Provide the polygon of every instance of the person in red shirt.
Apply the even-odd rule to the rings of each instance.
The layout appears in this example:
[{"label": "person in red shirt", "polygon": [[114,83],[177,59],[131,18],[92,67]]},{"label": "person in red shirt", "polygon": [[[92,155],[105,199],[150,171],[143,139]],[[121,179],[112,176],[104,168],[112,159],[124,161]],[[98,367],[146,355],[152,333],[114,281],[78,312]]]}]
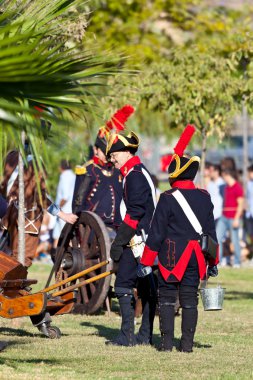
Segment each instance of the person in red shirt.
[{"label": "person in red shirt", "polygon": [[[240,267],[241,261],[241,253],[239,237],[239,229],[243,212],[244,198],[244,194],[243,189],[237,179],[236,171],[230,168],[225,168],[227,169],[222,170],[222,176],[226,184],[224,191],[224,198],[223,211],[222,215],[217,224],[217,237],[220,247],[220,259],[221,265],[225,265],[225,258],[223,258],[223,242],[225,238],[228,231],[230,232],[231,239],[234,249],[234,264],[233,266],[237,268]],[[229,264],[228,260],[226,264]]]}]

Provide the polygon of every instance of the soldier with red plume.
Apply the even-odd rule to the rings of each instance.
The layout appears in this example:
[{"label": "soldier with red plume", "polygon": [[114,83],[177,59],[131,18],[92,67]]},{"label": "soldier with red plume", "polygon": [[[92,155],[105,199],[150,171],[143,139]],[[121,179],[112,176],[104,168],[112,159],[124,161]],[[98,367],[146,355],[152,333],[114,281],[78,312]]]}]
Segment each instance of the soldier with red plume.
[{"label": "soldier with red plume", "polygon": [[[123,198],[120,207],[121,216],[123,220],[118,230],[115,239],[112,244],[110,254],[112,259],[119,264],[115,284],[115,292],[119,302],[122,320],[121,329],[117,337],[113,340],[105,343],[120,346],[133,346],[137,344],[152,344],[152,337],[153,323],[156,305],[156,299],[153,292],[150,291],[149,280],[148,278],[141,279],[137,285],[137,267],[139,262],[140,256],[143,252],[144,244],[156,204],[156,199],[155,188],[149,173],[141,162],[139,157],[135,155],[139,146],[139,137],[133,132],[127,133],[124,129],[124,124],[129,116],[134,112],[134,108],[127,104],[113,116],[111,123],[115,130],[110,134],[107,147],[107,153],[116,168],[120,169],[123,179]],[[142,323],[137,336],[134,335],[134,317],[135,307],[134,290],[137,286],[138,295],[141,299],[143,312]]]},{"label": "soldier with red plume", "polygon": [[208,276],[216,276],[218,271],[216,266],[218,262],[218,251],[215,259],[206,259],[200,245],[200,236],[191,223],[189,217],[188,206],[193,212],[204,232],[209,235],[217,242],[213,212],[213,206],[208,191],[196,188],[193,182],[199,166],[200,158],[196,156],[184,158],[183,153],[195,130],[194,126],[188,125],[181,136],[174,150],[174,154],[168,169],[169,173],[169,181],[172,189],[164,192],[160,197],[153,219],[144,251],[138,271],[138,276],[144,276],[148,266],[152,266],[158,256],[158,293],[161,342],[160,351],[172,351],[174,334],[174,307],[178,293],[182,312],[182,333],[179,350],[185,352],[192,352],[193,342],[198,316],[197,306],[198,302],[198,288],[200,281],[206,278],[206,271]]},{"label": "soldier with red plume", "polygon": [[75,212],[87,211],[91,211],[99,215],[105,224],[109,232],[111,238],[115,236],[115,230],[121,223],[119,208],[122,197],[123,188],[122,183],[122,176],[119,170],[115,168],[113,164],[107,160],[106,153],[107,140],[106,137],[109,133],[112,127],[110,119],[106,124],[106,125],[99,128],[93,148],[93,158],[81,166],[75,166],[76,179],[72,207]]}]

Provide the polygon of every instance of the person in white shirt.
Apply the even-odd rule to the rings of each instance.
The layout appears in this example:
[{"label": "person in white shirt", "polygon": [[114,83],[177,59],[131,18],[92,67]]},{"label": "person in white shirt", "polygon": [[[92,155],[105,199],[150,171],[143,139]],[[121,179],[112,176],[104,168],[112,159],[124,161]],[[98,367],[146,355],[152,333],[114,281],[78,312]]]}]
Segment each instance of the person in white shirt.
[{"label": "person in white shirt", "polygon": [[[60,172],[61,172],[58,184],[55,204],[63,211],[67,213],[72,211],[72,200],[74,191],[75,181],[75,175],[70,166],[69,162],[66,160],[62,160],[60,164]],[[59,218],[57,218],[55,226],[53,231],[54,247],[57,247],[59,237],[64,226],[65,222]]]},{"label": "person in white shirt", "polygon": [[225,184],[224,181],[221,176],[221,169],[219,165],[214,164],[210,164],[209,169],[210,180],[208,184],[207,185],[207,190],[211,196],[211,200],[214,206],[213,215],[214,213],[215,226],[222,214],[223,202],[223,193]]}]

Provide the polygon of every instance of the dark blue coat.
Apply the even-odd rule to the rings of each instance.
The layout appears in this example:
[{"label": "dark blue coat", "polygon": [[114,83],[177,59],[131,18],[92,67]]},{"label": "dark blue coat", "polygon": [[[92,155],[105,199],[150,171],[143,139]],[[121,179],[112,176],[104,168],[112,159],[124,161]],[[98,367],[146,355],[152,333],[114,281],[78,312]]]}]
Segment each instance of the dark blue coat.
[{"label": "dark blue coat", "polygon": [[121,175],[119,170],[115,168],[111,163],[104,163],[95,157],[82,167],[77,167],[76,172],[76,181],[74,195],[75,199],[81,181],[83,181],[85,176],[89,176],[89,182],[87,187],[82,195],[82,203],[81,208],[77,211],[91,211],[99,215],[104,222],[109,227],[116,227],[120,225],[121,219],[119,208],[122,197],[123,191],[122,175]]},{"label": "dark blue coat", "polygon": [[[213,205],[209,193],[204,190],[195,188],[194,184],[190,181],[178,181],[173,189],[165,192],[161,194],[154,216],[143,256],[141,260],[144,265],[152,265],[158,255],[158,265],[161,273],[166,281],[180,281],[182,278],[193,253],[195,253],[198,263],[198,267],[200,278],[205,278],[206,268],[206,262],[199,243],[200,235],[195,231],[178,202],[171,194],[178,188],[184,196],[198,219],[204,233],[210,235],[213,239],[217,241],[213,213]],[[187,188],[187,185],[193,184]]]},{"label": "dark blue coat", "polygon": [[147,235],[156,204],[156,197],[155,188],[149,173],[145,167],[140,161],[139,157],[135,156],[129,160],[120,170],[124,178],[123,185],[124,183],[123,200],[121,207],[121,215],[124,222],[136,230],[136,235],[141,235],[141,230],[143,229]]}]

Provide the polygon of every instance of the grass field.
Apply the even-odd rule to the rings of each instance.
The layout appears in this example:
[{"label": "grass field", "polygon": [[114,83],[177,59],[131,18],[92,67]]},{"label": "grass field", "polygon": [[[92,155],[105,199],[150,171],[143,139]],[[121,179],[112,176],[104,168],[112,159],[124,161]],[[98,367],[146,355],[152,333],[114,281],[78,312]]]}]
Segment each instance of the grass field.
[{"label": "grass field", "polygon": [[[23,318],[12,320],[1,319],[0,330],[0,342],[7,342],[7,346],[0,354],[0,380],[21,379],[70,379],[181,379],[253,379],[253,267],[238,269],[221,269],[218,279],[210,283],[216,286],[217,281],[226,288],[226,293],[223,310],[214,312],[204,312],[200,300],[199,307],[199,320],[195,340],[194,350],[192,354],[180,353],[175,350],[171,353],[160,353],[153,347],[138,346],[129,348],[105,347],[105,341],[115,336],[120,325],[120,319],[115,303],[110,318],[103,312],[95,316],[67,315],[55,317],[53,324],[59,327],[63,333],[60,340],[51,340],[43,337],[31,324],[29,318]],[[30,269],[29,278],[39,278],[37,289],[44,287],[50,266],[35,264]],[[175,345],[180,337],[180,329],[181,317],[176,317]],[[157,346],[159,339],[158,316],[155,321],[154,342]]]}]

